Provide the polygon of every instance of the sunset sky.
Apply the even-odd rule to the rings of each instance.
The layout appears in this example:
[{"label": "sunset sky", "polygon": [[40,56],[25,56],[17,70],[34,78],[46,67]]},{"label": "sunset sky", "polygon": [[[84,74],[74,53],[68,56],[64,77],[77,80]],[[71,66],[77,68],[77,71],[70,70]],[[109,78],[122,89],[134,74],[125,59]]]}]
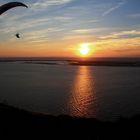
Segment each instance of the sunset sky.
[{"label": "sunset sky", "polygon": [[[6,12],[0,16],[0,57],[34,57],[38,56],[47,57],[77,57],[79,52],[79,48],[81,44],[88,43],[91,52],[90,57],[140,57],[140,0],[21,0],[18,1],[25,3],[30,8],[21,7],[17,7]],[[0,0],[0,5],[4,4],[7,2],[11,2],[14,0]],[[18,32],[22,38],[19,39],[14,36]]]}]

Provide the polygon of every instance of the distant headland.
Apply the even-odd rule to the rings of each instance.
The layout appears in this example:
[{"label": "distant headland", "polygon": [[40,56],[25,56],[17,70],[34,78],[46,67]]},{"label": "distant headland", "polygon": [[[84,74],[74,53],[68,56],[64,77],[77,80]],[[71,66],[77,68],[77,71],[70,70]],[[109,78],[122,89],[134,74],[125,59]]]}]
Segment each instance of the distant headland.
[{"label": "distant headland", "polygon": [[71,65],[88,66],[111,66],[116,67],[114,66],[119,67],[140,67],[140,58],[98,58],[84,59],[70,58],[62,57],[64,58],[50,57],[17,57],[13,58],[0,58],[0,62],[20,62],[28,64],[42,64],[55,65],[59,65],[63,64],[67,65]]}]

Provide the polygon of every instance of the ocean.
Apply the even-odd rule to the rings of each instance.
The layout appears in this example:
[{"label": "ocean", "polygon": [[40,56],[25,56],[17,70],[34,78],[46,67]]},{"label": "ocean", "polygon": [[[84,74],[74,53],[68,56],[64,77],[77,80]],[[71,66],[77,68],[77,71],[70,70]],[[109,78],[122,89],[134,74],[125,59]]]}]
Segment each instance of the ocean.
[{"label": "ocean", "polygon": [[0,102],[4,102],[17,107],[25,109],[30,111],[37,112],[54,115],[62,115],[62,114],[79,117],[96,118],[100,120],[114,120],[120,117],[130,117],[137,114],[140,114],[140,67],[123,67],[91,66],[79,66],[69,65],[63,61],[51,62],[52,64],[45,63],[38,63],[37,59],[36,62],[26,63],[23,61],[14,61],[0,62]]}]

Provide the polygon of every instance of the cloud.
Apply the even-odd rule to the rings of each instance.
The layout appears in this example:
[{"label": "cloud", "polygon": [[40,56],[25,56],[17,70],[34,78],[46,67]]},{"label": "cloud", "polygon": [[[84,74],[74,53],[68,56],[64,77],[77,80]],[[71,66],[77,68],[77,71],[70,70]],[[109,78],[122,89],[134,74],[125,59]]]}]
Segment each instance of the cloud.
[{"label": "cloud", "polygon": [[111,51],[111,53],[109,54],[119,55],[117,56],[121,55],[125,56],[126,55],[139,55],[140,49],[140,30],[136,30],[136,29],[134,30],[127,30],[123,31],[113,32],[108,35],[100,35],[94,39],[96,40],[93,41],[93,45],[97,46],[96,47],[96,50],[100,52],[100,51],[103,52],[105,51],[108,55],[108,51],[107,53],[106,50]]},{"label": "cloud", "polygon": [[50,40],[51,39],[50,35],[51,37],[51,34],[62,31],[64,29],[56,28],[47,28],[49,29],[44,29],[32,32],[30,32],[24,33],[24,37],[25,35],[24,40],[32,42],[45,42]]},{"label": "cloud", "polygon": [[134,14],[128,15],[128,17],[133,18],[140,18],[140,13],[136,13]]},{"label": "cloud", "polygon": [[[70,17],[56,16],[47,16],[49,17],[43,16],[44,17],[34,18],[27,18],[19,20],[13,20],[16,18],[14,17],[9,20],[11,22],[5,22],[1,24],[0,33],[1,31],[1,36],[5,36],[8,41],[10,37],[11,39],[11,35],[15,34],[17,31],[24,35],[25,37],[28,40],[32,38],[33,40],[33,38],[39,40],[40,37],[41,39],[43,35],[44,36],[48,35],[53,37],[52,33],[53,34],[55,34],[54,36],[59,32],[63,32],[63,31],[65,27],[61,26],[66,22],[67,24],[67,22],[72,19]],[[3,40],[3,37],[0,37],[0,40]],[[34,38],[34,35],[35,36],[37,37]],[[30,37],[28,38],[26,36]],[[31,37],[28,36],[33,36]],[[49,38],[51,38],[50,36]],[[57,23],[59,24],[56,24]]]},{"label": "cloud", "polygon": [[98,37],[101,39],[111,39],[124,38],[133,38],[139,36],[140,36],[140,31],[135,30],[131,30],[129,31],[125,31],[110,33],[112,34],[104,36]]},{"label": "cloud", "polygon": [[107,30],[107,28],[86,28],[84,29],[79,29],[73,30],[70,32],[77,34],[88,34],[100,32]]},{"label": "cloud", "polygon": [[38,9],[42,10],[42,8],[45,9],[43,8],[48,8],[49,7],[63,5],[71,2],[74,0],[40,0],[36,2],[37,3],[32,4],[32,6],[34,9]]},{"label": "cloud", "polygon": [[124,1],[119,2],[116,6],[112,7],[103,13],[102,16],[105,16],[109,14],[122,6],[126,3],[126,0],[122,0]]},{"label": "cloud", "polygon": [[61,37],[62,40],[82,40],[80,39],[84,40],[88,40],[90,41],[95,39],[96,37],[97,39],[97,34],[99,34],[103,32],[103,31],[107,31],[110,29],[108,28],[102,27],[100,28],[83,28],[77,29],[79,28],[75,29],[77,28],[73,29],[70,29],[66,31],[68,32],[63,32],[63,35]]},{"label": "cloud", "polygon": [[106,57],[109,53],[109,51],[111,52],[110,55],[113,56],[128,56],[126,55],[132,56],[136,56],[134,55],[140,56],[139,51],[140,53],[140,45],[139,47],[140,41],[140,37],[135,37],[137,38],[122,38],[114,39],[102,40],[98,40],[92,44],[95,46],[96,46],[96,52],[100,52],[100,51],[106,54],[105,55]]}]

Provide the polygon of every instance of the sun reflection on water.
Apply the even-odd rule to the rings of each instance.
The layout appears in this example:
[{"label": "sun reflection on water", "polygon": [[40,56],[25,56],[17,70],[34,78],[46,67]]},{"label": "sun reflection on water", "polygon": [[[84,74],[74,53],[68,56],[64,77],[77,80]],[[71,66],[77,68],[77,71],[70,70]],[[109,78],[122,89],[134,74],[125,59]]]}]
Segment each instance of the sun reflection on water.
[{"label": "sun reflection on water", "polygon": [[94,111],[93,103],[96,97],[95,96],[94,85],[93,78],[91,74],[91,70],[90,67],[84,66],[80,66],[78,69],[76,76],[74,80],[74,81],[72,89],[72,94],[70,100],[70,115],[72,116],[83,117],[87,117],[94,116],[92,115],[96,113]]}]

